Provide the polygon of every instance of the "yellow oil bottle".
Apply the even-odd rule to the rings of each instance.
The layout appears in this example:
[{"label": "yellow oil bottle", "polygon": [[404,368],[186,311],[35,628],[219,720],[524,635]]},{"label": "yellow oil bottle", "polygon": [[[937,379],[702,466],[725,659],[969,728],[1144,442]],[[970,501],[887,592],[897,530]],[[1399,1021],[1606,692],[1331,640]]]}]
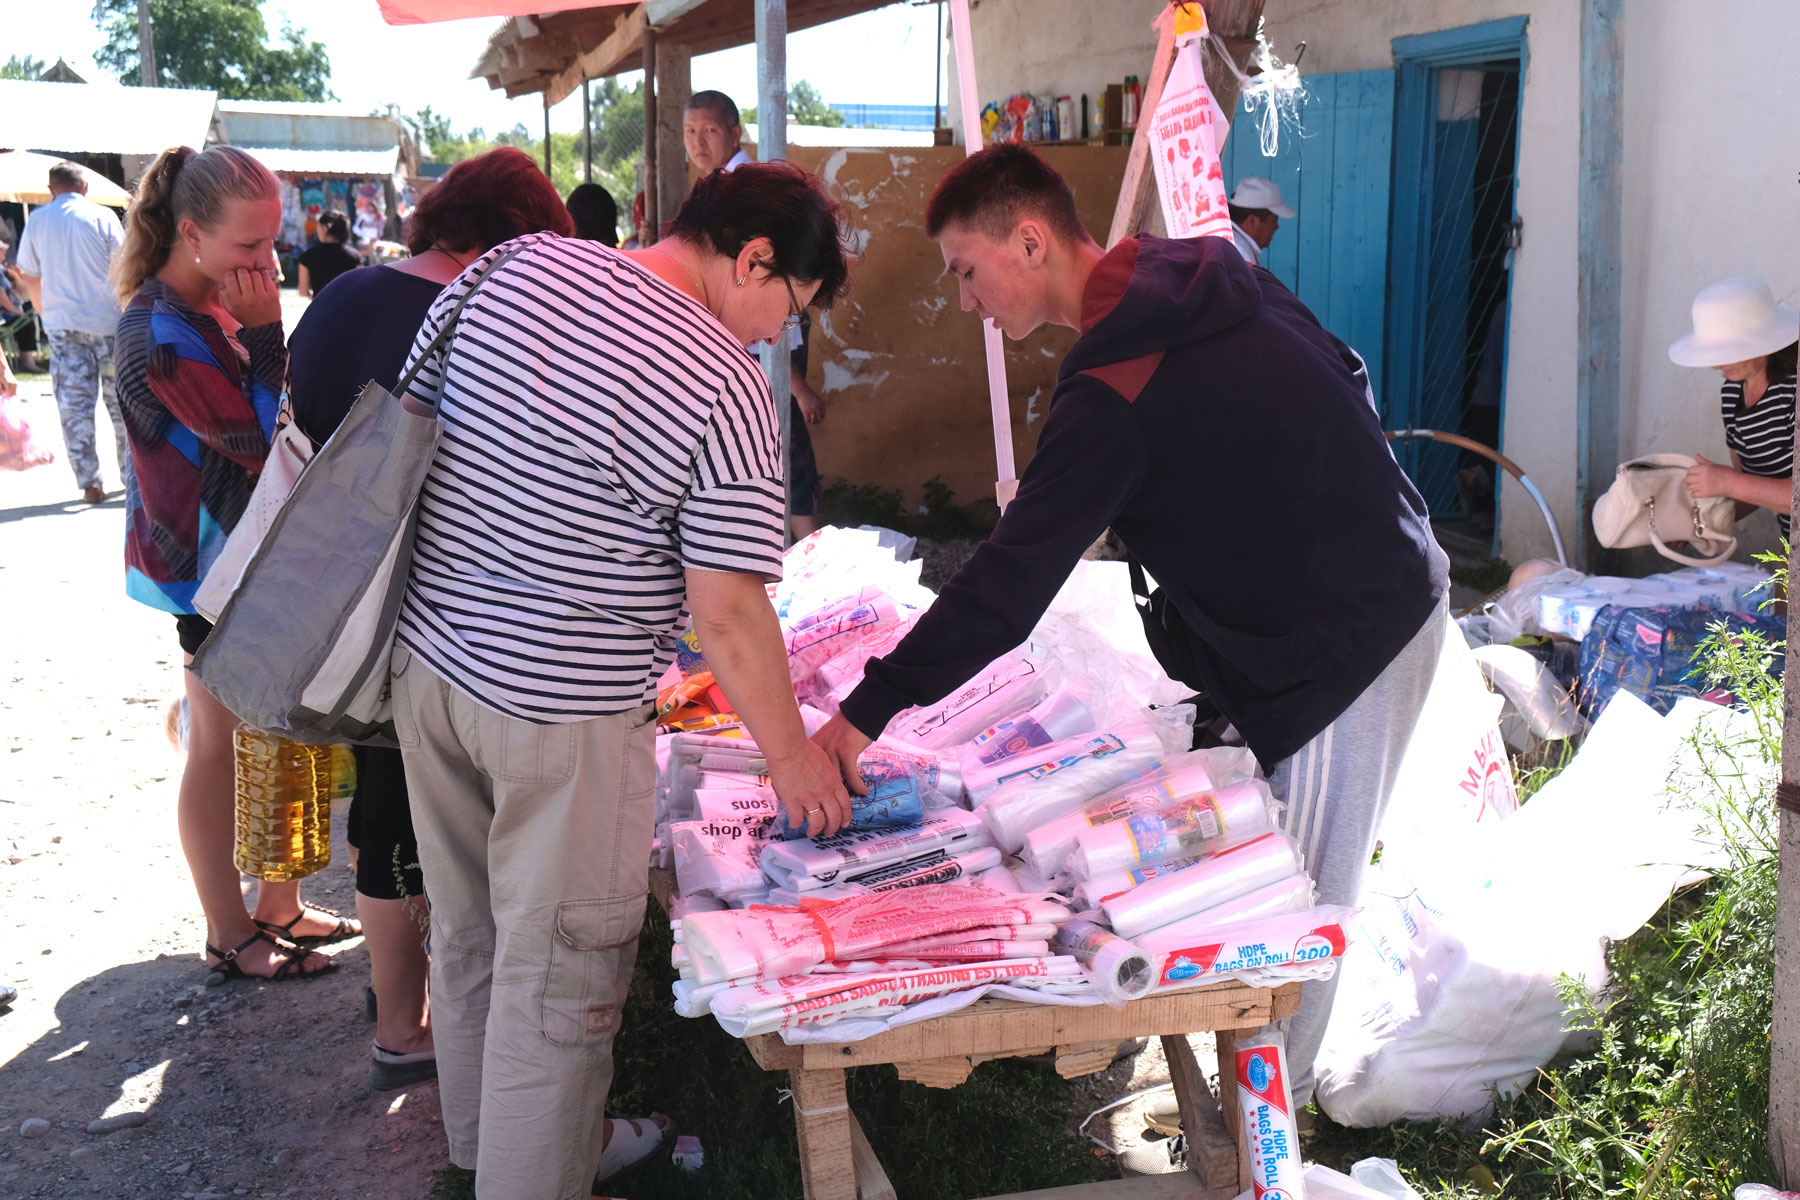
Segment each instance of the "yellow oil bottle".
[{"label": "yellow oil bottle", "polygon": [[302,878],[323,869],[330,861],[331,802],[334,789],[334,747],[299,744],[241,724],[234,734],[236,810],[235,862],[240,871],[266,881],[281,882]]}]

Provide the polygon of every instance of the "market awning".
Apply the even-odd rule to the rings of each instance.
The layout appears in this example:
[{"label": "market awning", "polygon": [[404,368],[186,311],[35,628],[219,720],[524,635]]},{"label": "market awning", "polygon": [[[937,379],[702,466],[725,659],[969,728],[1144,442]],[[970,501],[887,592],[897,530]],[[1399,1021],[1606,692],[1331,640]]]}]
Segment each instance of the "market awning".
[{"label": "market awning", "polygon": [[[645,29],[655,30],[657,38],[682,45],[693,56],[755,42],[755,0],[648,0],[625,9],[589,9],[507,19],[495,32],[484,54],[471,71],[471,78],[486,78],[491,88],[503,90],[511,97],[542,91],[548,104],[555,104],[579,88],[582,78],[599,78],[641,68]],[[790,33],[887,6],[894,0],[787,0],[786,21]],[[506,0],[484,0],[490,14],[506,8]],[[408,4],[424,4],[429,0],[403,0]],[[402,0],[382,0],[385,7]],[[473,7],[483,0],[466,0]]]},{"label": "market awning", "polygon": [[0,148],[52,151],[68,154],[154,155],[172,146],[185,145],[198,149],[207,146],[216,116],[217,96],[212,91],[0,79]]},{"label": "market awning", "polygon": [[[34,205],[47,204],[51,198],[48,186],[48,173],[50,168],[66,161],[53,156],[22,151],[0,152],[0,202],[13,202]],[[94,171],[85,171],[88,182],[87,197],[97,203],[118,208],[125,208],[131,200],[130,193]]]},{"label": "market awning", "polygon": [[526,16],[578,9],[631,3],[635,0],[378,0],[378,6],[385,21],[391,25],[426,23],[476,17]]},{"label": "market awning", "polygon": [[396,145],[380,150],[311,149],[284,147],[240,146],[273,172],[314,176],[357,176],[386,177],[394,174],[400,162],[400,147]]},{"label": "market awning", "polygon": [[389,176],[406,167],[410,142],[400,123],[392,117],[329,103],[244,101],[219,101],[220,141],[247,150],[273,171],[316,176]]}]

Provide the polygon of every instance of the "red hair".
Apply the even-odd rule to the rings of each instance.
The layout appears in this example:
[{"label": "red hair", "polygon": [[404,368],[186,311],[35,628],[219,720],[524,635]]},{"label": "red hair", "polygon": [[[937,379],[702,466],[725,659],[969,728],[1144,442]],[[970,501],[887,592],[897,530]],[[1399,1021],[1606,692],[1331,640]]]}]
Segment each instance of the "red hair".
[{"label": "red hair", "polygon": [[454,165],[422,198],[411,217],[407,246],[414,255],[439,246],[459,254],[470,251],[482,252],[524,234],[546,231],[572,237],[574,230],[572,218],[549,179],[544,175],[533,158],[515,147],[501,147]]}]

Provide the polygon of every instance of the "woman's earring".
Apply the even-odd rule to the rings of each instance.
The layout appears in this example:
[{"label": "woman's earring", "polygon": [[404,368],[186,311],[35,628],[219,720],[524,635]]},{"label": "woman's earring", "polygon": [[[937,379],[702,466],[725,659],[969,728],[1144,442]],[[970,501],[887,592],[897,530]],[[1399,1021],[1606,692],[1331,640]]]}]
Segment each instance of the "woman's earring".
[{"label": "woman's earring", "polygon": [[748,277],[739,277],[736,282],[736,286],[740,287],[745,286]]},{"label": "woman's earring", "polygon": [[195,264],[198,265],[202,262],[200,258],[197,254],[194,259]]}]

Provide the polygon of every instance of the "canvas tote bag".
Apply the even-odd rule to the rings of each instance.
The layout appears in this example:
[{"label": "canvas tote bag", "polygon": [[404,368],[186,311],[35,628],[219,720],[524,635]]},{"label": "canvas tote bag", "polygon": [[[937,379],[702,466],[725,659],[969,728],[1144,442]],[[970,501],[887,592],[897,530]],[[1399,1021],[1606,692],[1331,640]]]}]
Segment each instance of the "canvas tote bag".
[{"label": "canvas tote bag", "polygon": [[261,543],[314,453],[311,441],[293,422],[291,414],[284,404],[282,421],[245,509],[193,597],[194,609],[206,618],[216,622],[253,553]]},{"label": "canvas tote bag", "polygon": [[420,367],[448,347],[463,307],[517,248],[497,258],[450,313],[440,331],[391,392],[370,381],[340,426],[301,474],[256,548],[192,666],[203,686],[241,720],[259,729],[305,743],[355,742],[394,747],[387,667],[409,571],[417,501],[442,433],[436,410],[404,398]]},{"label": "canvas tote bag", "polygon": [[[1603,546],[1619,549],[1653,546],[1665,557],[1690,566],[1713,566],[1728,560],[1739,546],[1732,531],[1735,523],[1735,502],[1725,496],[1696,501],[1687,490],[1684,477],[1696,460],[1683,454],[1651,454],[1619,464],[1614,483],[1595,503],[1593,517],[1596,535]],[[1686,542],[1693,553],[1683,553],[1671,548],[1668,542]]]}]

